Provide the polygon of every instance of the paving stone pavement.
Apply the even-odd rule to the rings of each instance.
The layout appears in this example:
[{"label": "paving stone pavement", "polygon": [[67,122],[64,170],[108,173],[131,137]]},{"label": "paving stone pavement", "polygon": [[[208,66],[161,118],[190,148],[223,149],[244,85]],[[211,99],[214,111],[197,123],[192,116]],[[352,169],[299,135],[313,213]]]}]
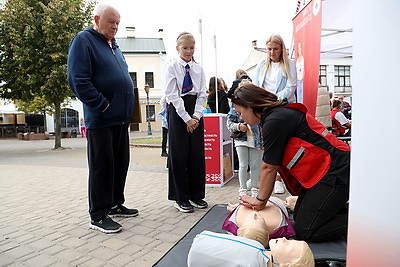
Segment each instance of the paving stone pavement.
[{"label": "paving stone pavement", "polygon": [[[173,206],[173,202],[167,199],[167,182],[166,159],[160,156],[161,148],[131,147],[131,161],[125,189],[126,206],[139,209],[140,214],[133,218],[115,218],[123,226],[123,230],[116,234],[105,234],[98,231],[89,229],[89,223],[87,193],[87,179],[86,138],[81,138],[62,139],[63,150],[53,150],[54,140],[23,141],[14,139],[0,140],[0,221],[0,266],[137,266],[142,267],[152,266],[210,209],[198,210],[190,214],[178,212]],[[206,187],[206,199],[211,207],[216,204],[237,202],[238,179],[234,178],[223,187]]]}]

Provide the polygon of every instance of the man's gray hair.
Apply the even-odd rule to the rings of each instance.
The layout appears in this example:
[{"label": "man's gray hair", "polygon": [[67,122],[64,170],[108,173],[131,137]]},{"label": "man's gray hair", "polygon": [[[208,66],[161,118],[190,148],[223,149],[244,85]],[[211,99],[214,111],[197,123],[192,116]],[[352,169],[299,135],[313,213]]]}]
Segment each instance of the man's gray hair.
[{"label": "man's gray hair", "polygon": [[100,16],[104,14],[106,10],[110,8],[116,10],[117,12],[117,9],[111,5],[105,2],[101,2],[97,4],[94,9],[94,16]]}]

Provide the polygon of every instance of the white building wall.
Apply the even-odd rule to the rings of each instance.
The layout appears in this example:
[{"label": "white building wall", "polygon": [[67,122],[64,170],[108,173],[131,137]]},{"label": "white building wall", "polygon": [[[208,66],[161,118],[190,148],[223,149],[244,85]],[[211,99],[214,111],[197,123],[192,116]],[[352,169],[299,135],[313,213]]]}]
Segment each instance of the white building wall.
[{"label": "white building wall", "polygon": [[[335,86],[335,82],[334,78],[335,78],[334,70],[334,66],[337,65],[350,66],[351,83],[352,83],[353,71],[352,64],[353,66],[353,59],[351,58],[338,58],[332,59],[334,58],[329,59],[325,59],[321,58],[320,63],[320,65],[326,65],[327,67],[327,83],[329,90],[329,92],[335,93],[334,90]],[[344,94],[347,96],[351,96],[352,95],[348,93]]]}]

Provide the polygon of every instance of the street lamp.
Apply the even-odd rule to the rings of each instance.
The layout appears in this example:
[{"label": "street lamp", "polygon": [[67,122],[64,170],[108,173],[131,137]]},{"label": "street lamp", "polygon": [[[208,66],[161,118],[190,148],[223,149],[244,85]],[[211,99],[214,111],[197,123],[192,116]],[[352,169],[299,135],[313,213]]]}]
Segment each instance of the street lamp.
[{"label": "street lamp", "polygon": [[150,117],[149,102],[149,92],[150,88],[148,84],[146,84],[144,88],[144,89],[146,93],[147,97],[146,112],[147,110],[146,114],[148,126],[148,135],[152,135],[152,133],[150,121]]}]

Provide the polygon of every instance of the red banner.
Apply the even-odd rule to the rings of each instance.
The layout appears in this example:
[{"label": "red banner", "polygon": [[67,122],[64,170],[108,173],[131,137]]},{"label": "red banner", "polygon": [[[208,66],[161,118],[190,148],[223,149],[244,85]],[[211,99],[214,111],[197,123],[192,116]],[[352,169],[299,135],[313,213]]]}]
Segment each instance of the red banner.
[{"label": "red banner", "polygon": [[322,18],[322,7],[321,0],[312,0],[299,12],[293,20],[294,44],[296,58],[297,80],[297,101],[306,105],[311,115],[315,117],[318,86],[320,59],[321,30]]}]

